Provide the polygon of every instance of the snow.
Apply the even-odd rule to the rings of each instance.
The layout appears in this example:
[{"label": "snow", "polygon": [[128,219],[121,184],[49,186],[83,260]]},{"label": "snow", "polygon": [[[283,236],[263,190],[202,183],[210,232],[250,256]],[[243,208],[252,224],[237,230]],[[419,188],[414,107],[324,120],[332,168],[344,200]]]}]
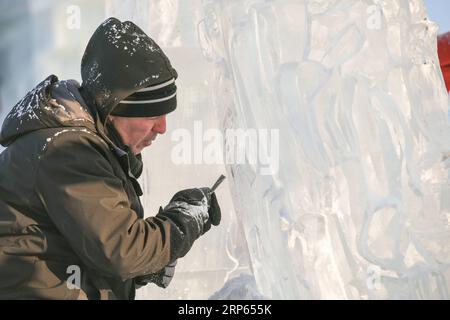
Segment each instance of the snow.
[{"label": "snow", "polygon": [[92,62],[92,66],[89,71],[86,81],[86,83],[93,83],[97,81],[101,77],[102,73],[99,72],[99,66],[97,61]]},{"label": "snow", "polygon": [[102,139],[96,135],[96,134],[85,128],[74,128],[70,129],[62,129],[58,131],[51,137],[46,139],[46,143],[43,145],[41,150],[42,154],[37,157],[41,159],[41,155],[46,151],[48,147],[52,142],[55,139],[62,134],[64,134],[70,132],[82,132],[90,134],[93,136],[95,136],[98,140],[102,141]]},{"label": "snow", "polygon": [[258,300],[267,299],[267,297],[262,296],[258,291],[256,287],[256,283],[254,277],[251,275],[243,273],[227,282],[219,291],[214,293],[210,298],[212,300],[250,300]]},{"label": "snow", "polygon": [[[180,107],[169,119],[173,129],[182,128],[192,131],[192,122],[198,120],[224,132],[228,129],[279,129],[280,139],[279,171],[272,175],[262,175],[256,165],[227,163],[222,167],[158,164],[153,159],[171,151],[160,144],[152,147],[143,181],[148,187],[145,198],[147,216],[156,202],[171,196],[158,182],[170,173],[176,180],[170,186],[196,183],[204,176],[213,177],[212,173],[226,169],[231,197],[225,192],[219,193],[222,205],[230,209],[221,226],[211,231],[207,241],[201,239],[178,267],[172,287],[163,292],[146,288],[138,293],[138,298],[205,298],[218,291],[227,280],[237,279],[246,267],[253,274],[257,290],[262,296],[277,299],[375,299],[448,298],[450,250],[448,163],[443,160],[449,149],[448,102],[436,53],[436,24],[428,19],[422,1],[335,1],[329,0],[249,1],[199,0],[186,3],[176,0],[139,2],[139,7],[111,0],[107,13],[121,18],[142,22],[141,27],[161,45],[180,74],[178,82]],[[235,230],[232,244],[219,240],[226,238],[226,230]],[[232,283],[244,286],[246,282],[241,279]]]},{"label": "snow", "polygon": [[[26,96],[20,101],[18,103],[14,108],[10,114],[5,119],[19,119],[28,121],[32,119],[38,119],[36,112],[40,112],[40,108],[41,102],[44,98],[45,92],[46,91],[42,89],[46,87],[52,82],[49,80],[44,81],[30,92],[30,94]],[[36,111],[35,108],[39,108]]]},{"label": "snow", "polygon": [[[119,25],[115,23],[111,25],[111,28],[106,31],[107,40],[112,44],[118,49],[121,49],[126,52],[131,56],[135,54],[140,47],[151,52],[158,51],[160,49],[152,45],[147,45],[145,41],[141,42],[141,38],[146,36],[140,32],[133,32],[128,36],[123,36],[126,34],[130,34],[129,30],[131,27],[131,25],[127,23],[123,23],[120,27]],[[106,26],[106,22],[102,25]]]}]

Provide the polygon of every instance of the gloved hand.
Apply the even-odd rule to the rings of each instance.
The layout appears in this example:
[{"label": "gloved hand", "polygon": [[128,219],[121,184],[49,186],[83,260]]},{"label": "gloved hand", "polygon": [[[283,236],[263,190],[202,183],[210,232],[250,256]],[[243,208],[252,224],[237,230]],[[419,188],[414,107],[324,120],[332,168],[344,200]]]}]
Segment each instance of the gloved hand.
[{"label": "gloved hand", "polygon": [[176,193],[170,201],[168,206],[158,214],[169,215],[173,217],[173,214],[170,215],[171,209],[181,208],[183,212],[191,217],[196,223],[198,230],[197,229],[198,236],[202,235],[211,229],[211,224],[216,226],[220,224],[221,218],[221,211],[215,193],[212,193],[210,188],[204,187],[206,188],[196,188],[183,190]]},{"label": "gloved hand", "polygon": [[137,288],[147,285],[149,283],[153,283],[162,288],[167,288],[173,278],[175,271],[175,267],[177,263],[177,259],[173,263],[169,264],[159,272],[143,276],[139,276],[135,278],[135,283]]},{"label": "gloved hand", "polygon": [[156,217],[170,219],[176,226],[173,230],[171,236],[173,239],[171,246],[173,255],[172,258],[178,258],[184,256],[191,247],[194,241],[209,230],[212,225],[219,225],[221,218],[221,211],[215,194],[208,188],[196,188],[179,191],[175,194],[167,206],[158,213]]},{"label": "gloved hand", "polygon": [[[211,224],[215,226],[219,226],[221,219],[221,211],[215,193],[212,192],[210,188],[205,187],[201,188],[188,189],[177,192],[173,197],[170,202],[182,201],[189,204],[189,205],[204,209],[198,211],[199,217],[200,215],[204,225],[202,234],[206,233],[211,227]],[[191,213],[195,214],[198,213],[194,211]]]}]

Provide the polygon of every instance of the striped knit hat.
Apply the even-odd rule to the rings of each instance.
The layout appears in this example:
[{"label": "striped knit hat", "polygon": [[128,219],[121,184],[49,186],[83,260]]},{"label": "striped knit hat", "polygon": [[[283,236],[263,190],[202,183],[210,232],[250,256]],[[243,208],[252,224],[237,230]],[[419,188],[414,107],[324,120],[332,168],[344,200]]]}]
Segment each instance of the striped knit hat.
[{"label": "striped knit hat", "polygon": [[171,80],[141,89],[135,92],[123,100],[115,107],[111,113],[112,116],[131,117],[155,117],[167,114],[175,110],[177,105],[176,94],[177,88],[175,84],[175,78],[172,78]]}]

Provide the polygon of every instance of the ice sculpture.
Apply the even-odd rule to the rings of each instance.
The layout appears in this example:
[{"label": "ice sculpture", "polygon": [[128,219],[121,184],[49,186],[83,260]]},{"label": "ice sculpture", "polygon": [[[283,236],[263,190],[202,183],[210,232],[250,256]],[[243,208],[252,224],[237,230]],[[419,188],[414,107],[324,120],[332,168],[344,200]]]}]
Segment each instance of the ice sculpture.
[{"label": "ice sculpture", "polygon": [[[185,282],[187,292],[168,291],[166,298],[197,298],[217,291],[225,280],[242,272],[253,273],[260,296],[278,299],[450,299],[450,188],[449,184],[450,128],[447,116],[448,98],[437,59],[436,44],[437,26],[428,18],[422,0],[278,0],[197,0],[193,1],[165,0],[132,2],[113,0],[107,6],[107,14],[135,20],[166,49],[180,73],[181,107],[174,119],[175,127],[190,127],[193,120],[201,120],[224,130],[232,128],[279,129],[279,169],[271,175],[262,175],[255,164],[226,164],[234,215],[227,216],[221,229],[202,242],[190,255],[179,277],[191,280]],[[221,167],[181,167],[176,184],[196,180],[206,172],[220,172]],[[159,164],[146,155],[152,171],[152,180],[160,181],[167,172],[167,163]],[[151,197],[167,198],[172,190],[159,192],[153,188]],[[150,151],[170,153],[170,147]],[[143,182],[151,189],[151,182],[146,174]],[[147,292],[142,298],[151,297],[154,292]],[[188,271],[196,265],[200,272]]]}]

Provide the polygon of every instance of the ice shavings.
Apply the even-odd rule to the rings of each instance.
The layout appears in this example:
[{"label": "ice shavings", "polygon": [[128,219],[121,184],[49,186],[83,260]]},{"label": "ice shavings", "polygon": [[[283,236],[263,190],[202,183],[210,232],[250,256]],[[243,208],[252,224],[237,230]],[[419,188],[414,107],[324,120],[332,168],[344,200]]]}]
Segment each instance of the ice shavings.
[{"label": "ice shavings", "polygon": [[44,143],[41,149],[42,152],[45,152],[54,139],[63,134],[70,132],[82,132],[90,134],[101,140],[100,137],[93,132],[85,128],[71,128],[69,129],[63,129],[53,134],[54,135],[46,139],[46,143]]},{"label": "ice shavings", "polygon": [[213,294],[209,299],[212,300],[263,300],[268,298],[264,297],[258,290],[255,280],[253,276],[249,274],[242,274],[239,276],[234,278],[227,281],[225,285],[218,291]]},{"label": "ice shavings", "polygon": [[92,84],[96,82],[98,83],[99,77],[101,77],[101,73],[99,71],[99,65],[97,61],[93,61],[91,66],[90,67],[86,80],[85,80],[87,84]]},{"label": "ice shavings", "polygon": [[[20,123],[34,119],[38,119],[40,117],[38,115],[41,111],[41,105],[47,103],[43,100],[45,100],[46,94],[45,90],[51,83],[51,79],[47,79],[27,94],[22,100],[18,102],[7,116],[6,119],[19,119]],[[45,108],[48,106],[44,106]]]},{"label": "ice shavings", "polygon": [[132,56],[138,52],[138,50],[142,50],[150,52],[160,51],[159,47],[143,33],[138,31],[139,30],[134,30],[134,27],[128,23],[123,23],[119,25],[118,23],[112,23],[109,27],[105,32],[107,39],[115,48],[120,49]]},{"label": "ice shavings", "polygon": [[[202,2],[209,7],[206,11],[221,26],[219,36],[217,29],[205,30],[204,51],[216,66],[215,89],[210,90],[221,99],[212,99],[225,128],[280,127],[280,171],[271,177],[258,176],[251,166],[230,167],[234,204],[239,213],[246,236],[256,281],[263,294],[273,298],[350,298],[447,298],[450,284],[450,228],[447,222],[448,205],[441,207],[442,199],[449,198],[448,171],[442,163],[442,156],[448,152],[450,131],[446,112],[448,105],[437,62],[435,24],[427,19],[422,1],[363,2],[359,1],[288,1],[284,2],[211,0]],[[234,88],[231,96],[223,88]]]}]

